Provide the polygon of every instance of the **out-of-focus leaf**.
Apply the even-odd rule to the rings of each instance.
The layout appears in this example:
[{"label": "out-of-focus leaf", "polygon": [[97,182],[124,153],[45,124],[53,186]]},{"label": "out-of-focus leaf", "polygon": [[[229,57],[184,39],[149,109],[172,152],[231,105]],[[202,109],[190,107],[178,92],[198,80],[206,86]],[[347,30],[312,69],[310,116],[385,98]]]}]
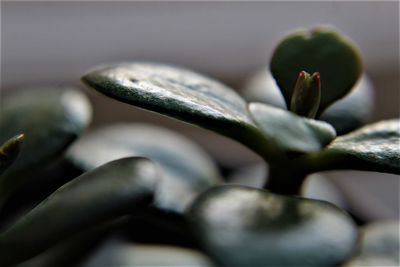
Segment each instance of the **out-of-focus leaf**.
[{"label": "out-of-focus leaf", "polygon": [[284,151],[293,152],[305,152],[318,151],[331,142],[336,136],[335,130],[327,123],[307,118],[301,117],[291,112],[260,103],[250,103],[249,108],[252,116],[265,136],[266,139],[272,144]]},{"label": "out-of-focus leaf", "polygon": [[159,177],[154,164],[147,159],[139,158],[126,158],[111,162],[92,171],[86,173],[68,183],[56,191],[40,204],[6,230],[0,234],[0,266],[13,266],[38,254],[59,242],[79,232],[110,220],[131,211],[138,205],[149,202],[154,194],[155,185]]},{"label": "out-of-focus leaf", "polygon": [[84,136],[73,145],[67,152],[67,158],[77,166],[85,171],[89,170],[108,162],[120,158],[130,156],[141,156],[149,158],[161,165],[163,178],[158,185],[155,200],[155,205],[160,208],[181,213],[197,194],[214,185],[220,182],[217,168],[209,156],[199,147],[185,137],[176,133],[161,127],[137,123],[139,124],[117,124],[98,129]]},{"label": "out-of-focus leaf", "polygon": [[355,257],[345,264],[344,267],[369,266],[400,266],[400,221],[388,221],[386,222],[378,222],[367,225],[362,228],[358,251]]},{"label": "out-of-focus leaf", "polygon": [[305,71],[309,73],[319,72],[321,76],[321,98],[319,114],[331,104],[349,93],[361,75],[362,69],[361,59],[358,51],[352,43],[334,29],[330,27],[319,27],[309,30],[298,31],[292,34],[283,39],[275,49],[270,65],[271,71],[285,99],[287,106],[290,106],[292,96],[298,73],[301,71]]},{"label": "out-of-focus leaf", "polygon": [[400,174],[400,119],[393,119],[379,122],[365,126],[355,131],[337,138],[325,149],[320,152],[310,156],[312,167],[315,170],[348,169],[364,170]]},{"label": "out-of-focus leaf", "polygon": [[79,233],[65,240],[46,250],[42,253],[18,265],[17,267],[74,267],[81,266],[81,263],[85,261],[105,240],[116,227],[120,226],[121,222],[127,219],[123,217],[101,225],[100,225]]},{"label": "out-of-focus leaf", "polygon": [[90,105],[86,97],[78,91],[72,89],[59,91],[59,90],[44,89],[42,90],[29,90],[18,93],[9,98],[4,99],[4,104],[0,116],[0,143],[20,133],[24,133],[26,141],[22,144],[19,156],[12,165],[2,176],[0,180],[0,193],[4,198],[9,195],[26,179],[33,175],[34,172],[45,167],[49,163],[57,159],[63,152],[81,133],[86,127],[89,122],[91,115],[91,110]]},{"label": "out-of-focus leaf", "polygon": [[263,137],[251,120],[248,113],[246,103],[235,91],[216,81],[186,69],[161,64],[141,62],[134,63],[124,63],[102,67],[94,70],[82,77],[84,83],[106,95],[121,101],[182,120],[216,132],[237,140],[243,143],[262,155],[266,155],[264,146],[259,143],[264,141]]},{"label": "out-of-focus leaf", "polygon": [[330,123],[336,130],[339,135],[343,135],[364,125],[368,120],[371,117],[374,105],[374,91],[371,83],[366,75],[363,75],[359,82],[355,86],[349,94],[326,109],[319,119]]},{"label": "out-of-focus leaf", "polygon": [[[325,110],[318,119],[329,123],[334,127],[338,135],[342,135],[358,128],[365,124],[372,114],[374,103],[373,104],[374,92],[372,84],[367,76],[364,74],[359,81],[353,88],[348,95],[334,103]],[[250,102],[260,102],[284,109],[286,109],[285,102],[278,88],[269,71],[265,68],[253,74],[246,83],[241,93],[246,100]]]},{"label": "out-of-focus leaf", "polygon": [[221,186],[212,188],[198,197],[187,213],[187,218],[202,247],[219,263],[223,266],[332,266],[341,262],[350,256],[357,240],[357,228],[351,218],[341,210],[329,203],[315,200],[277,195],[263,190],[238,186]]},{"label": "out-of-focus leaf", "polygon": [[179,266],[202,267],[210,267],[214,265],[208,257],[200,252],[192,249],[171,246],[155,245],[146,245],[132,244],[114,241],[109,243],[100,250],[89,260],[81,267],[97,267],[101,266],[114,267],[118,267],[127,266],[131,267],[154,266]]},{"label": "out-of-focus leaf", "polygon": [[20,150],[21,145],[24,139],[24,135],[23,134],[19,134],[6,141],[5,143],[0,146],[0,175],[14,162],[18,155]]}]

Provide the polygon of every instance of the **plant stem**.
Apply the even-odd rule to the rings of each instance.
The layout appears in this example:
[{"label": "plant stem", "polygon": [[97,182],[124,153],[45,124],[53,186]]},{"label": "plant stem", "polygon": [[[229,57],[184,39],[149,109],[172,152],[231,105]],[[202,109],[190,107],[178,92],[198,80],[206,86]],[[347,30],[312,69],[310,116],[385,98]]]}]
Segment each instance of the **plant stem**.
[{"label": "plant stem", "polygon": [[289,162],[277,165],[270,165],[269,173],[267,181],[264,188],[274,193],[285,195],[300,195],[301,193],[302,185],[307,175],[306,173],[301,171]]}]

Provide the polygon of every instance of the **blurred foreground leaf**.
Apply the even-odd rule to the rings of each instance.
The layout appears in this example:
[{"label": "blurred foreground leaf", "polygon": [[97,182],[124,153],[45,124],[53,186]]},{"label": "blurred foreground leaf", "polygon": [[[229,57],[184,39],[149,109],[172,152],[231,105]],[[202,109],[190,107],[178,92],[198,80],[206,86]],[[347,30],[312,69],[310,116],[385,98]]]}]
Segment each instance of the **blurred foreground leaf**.
[{"label": "blurred foreground leaf", "polygon": [[273,194],[267,191],[241,186],[222,186],[213,188],[198,197],[188,212],[187,218],[202,247],[219,263],[223,266],[332,266],[345,260],[351,255],[357,239],[357,228],[351,218],[345,213],[331,204],[325,202],[294,197],[290,197]]},{"label": "blurred foreground leaf", "polygon": [[212,267],[214,265],[208,257],[200,252],[192,249],[171,246],[159,245],[130,244],[125,242],[115,242],[115,241],[108,244],[100,250],[88,261],[81,267],[97,267],[101,266],[114,267],[118,267],[127,266],[132,267],[155,266],[179,266],[202,267]]},{"label": "blurred foreground leaf", "polygon": [[132,211],[138,205],[150,202],[159,176],[153,163],[146,159],[140,158],[125,158],[107,164],[84,174],[63,186],[51,195],[44,201],[10,227],[0,234],[0,266],[5,267],[14,265],[32,257],[74,234]]},{"label": "blurred foreground leaf", "polygon": [[0,194],[4,200],[9,195],[36,171],[43,169],[46,165],[60,157],[63,152],[81,133],[89,123],[91,115],[91,110],[90,105],[86,97],[78,91],[72,89],[63,91],[47,89],[41,90],[29,90],[21,92],[5,99],[0,116],[0,143],[20,133],[24,133],[26,141],[22,144],[19,156],[14,163],[2,176],[0,180]]}]

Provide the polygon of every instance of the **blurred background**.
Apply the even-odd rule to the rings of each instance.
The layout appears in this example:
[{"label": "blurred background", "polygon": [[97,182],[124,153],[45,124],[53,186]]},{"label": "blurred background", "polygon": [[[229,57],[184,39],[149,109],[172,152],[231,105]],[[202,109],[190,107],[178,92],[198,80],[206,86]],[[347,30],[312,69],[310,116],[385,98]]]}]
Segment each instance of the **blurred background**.
[{"label": "blurred background", "polygon": [[[1,97],[11,93],[15,90],[31,88],[51,84],[59,86],[76,85],[88,94],[94,106],[93,127],[120,121],[144,121],[179,130],[202,146],[225,168],[250,164],[260,161],[257,156],[239,144],[201,129],[120,103],[83,87],[79,80],[80,76],[98,64],[121,61],[146,60],[182,65],[220,80],[240,92],[246,81],[252,74],[268,65],[274,47],[283,35],[298,28],[306,28],[321,24],[334,25],[358,45],[363,55],[365,70],[375,87],[376,105],[371,121],[399,116],[399,2],[183,2],[8,2],[2,1],[1,9]],[[398,176],[355,172],[334,172],[329,174],[347,193],[348,197],[362,200],[354,203],[356,209],[360,209],[369,220],[399,218],[399,180]]]}]

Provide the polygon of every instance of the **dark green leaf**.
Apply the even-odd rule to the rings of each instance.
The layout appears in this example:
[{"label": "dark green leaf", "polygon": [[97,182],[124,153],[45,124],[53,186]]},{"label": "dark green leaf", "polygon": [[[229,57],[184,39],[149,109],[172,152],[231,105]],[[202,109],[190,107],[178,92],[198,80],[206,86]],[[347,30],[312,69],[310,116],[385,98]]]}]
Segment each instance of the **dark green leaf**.
[{"label": "dark green leaf", "polygon": [[131,211],[138,205],[149,202],[154,194],[155,185],[159,176],[153,163],[143,158],[125,158],[107,164],[84,174],[63,186],[51,195],[43,202],[6,230],[0,234],[0,263],[1,267],[13,266],[38,254],[50,247],[76,233],[105,222]]},{"label": "dark green leaf", "polygon": [[182,212],[195,196],[209,187],[220,182],[217,168],[209,156],[199,147],[185,137],[161,127],[137,123],[139,124],[117,124],[101,128],[86,135],[76,142],[67,153],[67,158],[80,168],[85,171],[89,170],[108,162],[116,159],[128,156],[141,156],[149,158],[160,164],[162,171],[163,178],[158,186],[157,193],[155,197],[155,203],[157,207],[178,212]]},{"label": "dark green leaf", "polygon": [[188,212],[187,217],[202,247],[218,262],[223,266],[333,266],[348,258],[351,254],[357,239],[357,228],[351,218],[345,213],[329,203],[295,197],[290,197],[273,194],[263,190],[238,186],[220,186],[207,191],[198,197]]},{"label": "dark green leaf", "polygon": [[271,145],[275,145],[282,150],[292,152],[305,152],[318,151],[331,142],[336,136],[335,130],[328,124],[324,122],[301,117],[291,112],[263,104],[259,103],[250,103],[249,109],[253,118]]},{"label": "dark green leaf", "polygon": [[6,141],[5,143],[0,146],[0,175],[14,162],[18,155],[20,151],[20,147],[24,139],[24,135],[23,134],[19,134]]},{"label": "dark green leaf", "polygon": [[78,91],[74,90],[64,90],[62,91],[47,89],[41,90],[28,90],[15,94],[11,97],[4,100],[4,105],[0,117],[0,143],[20,133],[24,133],[26,141],[22,144],[20,153],[17,159],[14,163],[3,175],[0,180],[0,195],[4,198],[9,195],[26,179],[33,174],[34,171],[44,168],[47,164],[57,159],[61,154],[80,134],[86,127],[89,122],[91,115],[91,110],[90,105],[86,97]]},{"label": "dark green leaf", "polygon": [[400,174],[400,120],[396,119],[392,119],[371,124],[348,134],[336,138],[326,149],[312,156],[306,160],[311,160],[312,168],[316,170],[345,169],[367,170],[372,171],[384,172]]},{"label": "dark green leaf", "polygon": [[359,53],[352,43],[332,28],[324,27],[320,27],[307,31],[299,31],[288,36],[278,44],[274,52],[270,65],[271,71],[285,99],[287,106],[290,106],[291,98],[298,73],[303,70],[309,73],[319,72],[321,76],[321,100],[318,115],[331,104],[346,95],[353,87],[359,78],[362,71],[361,61]]},{"label": "dark green leaf", "polygon": [[[343,98],[334,103],[323,112],[319,118],[320,120],[325,121],[332,125],[335,129],[338,135],[342,135],[358,128],[365,124],[372,114],[374,93],[373,87],[367,76],[363,75],[358,83],[353,88],[350,93]],[[260,102],[284,109],[286,108],[284,100],[277,86],[270,73],[267,69],[262,69],[262,70],[254,74],[248,81],[242,91],[242,94],[245,99],[250,102]]]},{"label": "dark green leaf", "polygon": [[120,224],[124,217],[109,222],[89,229],[72,236],[64,241],[60,242],[36,256],[18,265],[17,267],[74,267],[81,266],[80,264],[96,250],[105,240],[109,236],[111,231]]},{"label": "dark green leaf", "polygon": [[260,143],[263,139],[259,132],[255,127],[248,114],[246,102],[233,90],[220,83],[209,78],[185,69],[161,64],[135,62],[137,63],[125,63],[99,68],[81,77],[84,83],[106,95],[127,103],[179,119],[214,131],[240,141],[261,154],[265,154]]},{"label": "dark green leaf", "polygon": [[347,96],[336,102],[331,106],[327,108],[325,112],[321,115],[320,119],[329,123],[336,129],[338,135],[343,135],[364,125],[371,116],[372,114],[374,103],[374,91],[372,85],[367,77],[363,76],[357,84]]}]

